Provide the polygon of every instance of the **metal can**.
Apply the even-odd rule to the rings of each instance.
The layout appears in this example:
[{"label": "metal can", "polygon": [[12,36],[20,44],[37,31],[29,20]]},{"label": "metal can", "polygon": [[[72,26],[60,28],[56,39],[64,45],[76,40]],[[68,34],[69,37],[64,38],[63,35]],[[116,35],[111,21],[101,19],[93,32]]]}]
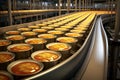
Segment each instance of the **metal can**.
[{"label": "metal can", "polygon": [[71,45],[67,44],[68,43],[55,42],[54,43],[50,43],[46,45],[47,49],[60,52],[62,55],[61,61],[65,60],[66,59],[72,55],[70,52],[71,48]]},{"label": "metal can", "polygon": [[0,79],[3,80],[14,80],[13,76],[9,73],[7,71],[1,70],[0,71]]},{"label": "metal can", "polygon": [[23,43],[25,39],[25,37],[21,35],[13,35],[5,37],[6,39],[11,41],[13,43],[11,44],[19,43]]},{"label": "metal can", "polygon": [[28,32],[22,32],[21,35],[25,36],[27,38],[32,38],[37,37],[37,33],[30,31]]},{"label": "metal can", "polygon": [[35,60],[39,62],[42,62],[44,65],[44,69],[47,69],[52,67],[56,65],[56,63],[57,65],[62,56],[59,52],[54,51],[50,50],[40,50],[35,52],[34,51],[31,55],[31,57],[34,61]]},{"label": "metal can", "polygon": [[19,78],[24,76],[28,76],[36,74],[41,71],[42,71],[44,67],[43,63],[38,62],[33,60],[27,59],[21,59],[23,60],[18,60],[14,61],[7,66],[7,68],[8,72],[9,72],[14,75],[18,77]]},{"label": "metal can", "polygon": [[29,44],[21,43],[19,44],[14,44],[10,45],[7,47],[8,51],[9,51],[15,54],[16,58],[15,56],[16,61],[18,59],[24,59],[29,58],[32,52],[33,46]]},{"label": "metal can", "polygon": [[35,51],[45,49],[45,46],[47,42],[48,41],[42,38],[28,38],[30,39],[26,39],[25,42],[25,43],[30,44],[33,46],[33,51]]},{"label": "metal can", "polygon": [[53,34],[57,36],[58,37],[62,36],[64,33],[65,32],[60,31],[52,30],[47,32],[50,34]]},{"label": "metal can", "polygon": [[78,39],[71,37],[60,37],[56,39],[58,41],[63,43],[67,43],[71,45],[72,46],[71,53],[74,53],[77,49],[78,51],[78,45],[77,47]]},{"label": "metal can", "polygon": [[13,61],[15,57],[15,54],[10,52],[4,51],[5,52],[0,52],[0,69],[3,70],[7,70],[7,65]]},{"label": "metal can", "polygon": [[41,38],[42,38],[47,40],[47,44],[48,43],[54,42],[57,36],[52,34],[39,34],[38,37]]},{"label": "metal can", "polygon": [[11,44],[11,41],[3,39],[1,39],[0,42],[0,51],[6,51],[7,50],[7,46]]}]

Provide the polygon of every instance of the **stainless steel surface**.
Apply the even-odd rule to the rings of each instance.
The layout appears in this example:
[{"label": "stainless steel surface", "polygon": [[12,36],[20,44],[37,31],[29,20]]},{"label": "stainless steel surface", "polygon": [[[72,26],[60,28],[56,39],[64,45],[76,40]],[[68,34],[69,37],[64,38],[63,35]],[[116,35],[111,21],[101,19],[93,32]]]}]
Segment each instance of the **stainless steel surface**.
[{"label": "stainless steel surface", "polygon": [[101,17],[99,17],[96,22],[95,27],[94,33],[92,37],[92,42],[90,46],[90,51],[89,49],[88,55],[84,64],[83,65],[83,66],[79,72],[77,73],[76,78],[75,80],[106,80],[107,78],[107,73],[108,57],[108,43],[106,34],[103,28]]}]

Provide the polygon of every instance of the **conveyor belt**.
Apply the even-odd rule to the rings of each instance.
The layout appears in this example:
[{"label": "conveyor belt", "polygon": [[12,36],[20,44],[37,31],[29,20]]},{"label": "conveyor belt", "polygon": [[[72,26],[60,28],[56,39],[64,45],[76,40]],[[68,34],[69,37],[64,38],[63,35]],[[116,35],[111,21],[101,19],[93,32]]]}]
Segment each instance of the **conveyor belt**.
[{"label": "conveyor belt", "polygon": [[[75,52],[75,56],[74,55],[70,57],[70,60],[69,58],[57,65],[47,70],[43,71],[40,73],[30,77],[26,78],[27,79],[42,79],[47,80],[48,75],[50,78],[48,79],[53,80],[55,79],[60,80],[65,80],[69,78],[71,78],[67,75],[71,75],[72,78],[73,72],[74,74],[79,67],[80,65],[78,64],[79,63],[79,60],[82,65],[82,63],[85,61],[82,61],[85,56],[82,57],[82,55],[85,55],[84,53],[80,54],[79,53],[78,51],[77,54]],[[54,19],[54,18],[49,21],[37,23],[37,25],[44,25],[45,28],[46,25],[50,27],[51,26],[56,26],[56,24],[58,28],[58,26],[60,27],[65,26],[72,27],[69,31],[72,29],[74,29],[75,25],[76,27],[80,27],[80,26],[87,29],[88,28],[90,27],[87,25],[91,25],[92,22],[95,16],[95,14],[87,13],[88,12],[85,12],[81,13],[76,13],[69,15],[67,15],[63,17],[56,19]],[[15,30],[20,27],[29,27],[29,25],[26,26],[26,25],[22,26],[18,26],[18,27],[13,26],[2,28],[0,29],[1,31],[2,34],[3,32],[3,36],[4,36],[4,35],[6,31]],[[86,21],[84,22],[88,22],[86,20],[87,18],[91,18],[90,22],[88,19],[88,21],[89,23],[80,25],[80,23]],[[77,60],[78,59],[78,61],[76,61],[75,60],[75,64],[76,65],[69,67],[71,65],[71,61],[73,64],[74,62],[73,58],[74,59],[73,57],[74,57],[76,57],[75,59]],[[58,74],[54,77],[50,77],[52,76],[54,75],[52,74]],[[87,34],[85,33],[78,33],[81,34],[86,34],[87,37]],[[81,58],[79,58],[80,57],[76,55],[80,55],[81,55]],[[93,18],[90,17],[94,16],[93,17]],[[68,66],[69,68],[67,69]],[[84,35],[83,37],[85,37]],[[5,38],[3,37],[1,37],[3,38]],[[73,70],[74,68],[74,72]],[[63,69],[64,71],[62,71]],[[63,72],[65,71],[65,73]],[[77,25],[79,26],[76,26]],[[78,63],[76,63],[77,62],[78,62]],[[60,75],[62,76],[59,76]]]},{"label": "conveyor belt", "polygon": [[[79,67],[81,67],[87,54],[86,53],[88,50],[89,46],[86,45],[90,45],[91,38],[87,38],[85,42],[81,48],[69,58],[67,59],[63,62],[62,62],[54,67],[44,72],[42,72],[42,73],[31,77],[25,78],[25,80],[30,79],[39,80],[37,79],[41,80],[45,79],[43,80],[48,80],[49,77],[49,80],[68,80],[72,78],[72,77],[76,72]],[[53,77],[53,76],[55,73],[56,75]]]},{"label": "conveyor belt", "polygon": [[[37,22],[30,24],[26,24],[11,26],[3,28],[0,29],[1,34],[2,34],[7,31],[12,30],[16,30],[16,26],[17,28],[22,27],[28,27],[30,25],[41,24],[45,22],[49,22],[50,21],[56,23],[57,21],[57,23],[62,22],[62,20],[66,21],[67,22],[65,23],[77,24],[79,26],[84,26],[82,27],[87,26],[88,28],[88,24],[89,24],[90,29],[89,34],[84,38],[86,38],[83,44],[74,54],[64,61],[53,67],[52,67],[49,69],[39,73],[39,74],[34,75],[23,79],[28,80],[28,79],[41,80],[68,80],[72,78],[79,69],[80,69],[80,73],[79,71],[76,78],[78,79],[78,80],[82,78],[84,80],[87,78],[85,74],[84,76],[83,73],[85,70],[91,71],[89,70],[90,68],[88,67],[92,65],[91,64],[87,66],[88,62],[95,61],[97,61],[94,59],[99,59],[99,58],[103,60],[103,64],[100,64],[102,70],[104,69],[105,73],[101,73],[99,76],[99,73],[95,75],[97,75],[99,79],[97,80],[105,78],[106,78],[106,72],[107,56],[107,42],[104,30],[103,29],[101,21],[101,18],[98,18],[97,20],[97,16],[94,20],[94,23],[92,19],[95,17],[91,17],[95,15],[94,13],[98,13],[96,12],[90,12],[91,13],[84,15],[85,14],[81,14],[85,16],[81,16],[80,14],[76,15],[73,14],[73,16],[70,17],[66,17],[64,15],[61,19],[59,16],[59,19],[54,18],[52,19],[41,22]],[[97,57],[92,59],[92,56],[90,55],[96,55],[97,52],[98,54],[98,56]],[[96,77],[92,76],[91,79],[92,80],[96,79]],[[88,23],[87,25],[83,25],[83,23],[87,23],[88,20]],[[68,23],[66,20],[69,18],[71,21],[68,20]],[[99,40],[101,46],[99,46]],[[98,57],[101,55],[102,53],[102,57]],[[88,13],[90,11],[86,12],[84,13]],[[56,22],[53,20],[56,19]],[[73,23],[73,22],[74,19],[75,23]],[[80,20],[78,21],[80,22],[76,22],[76,21]],[[92,24],[90,23],[89,22],[92,22]],[[91,53],[94,52],[94,54]],[[86,62],[84,63],[84,60]],[[93,68],[95,67],[93,66],[92,66]],[[75,16],[75,18],[73,17],[74,16]],[[65,25],[64,22],[63,24]],[[69,25],[71,24],[66,24]],[[100,55],[99,53],[100,50]],[[87,65],[83,65],[85,64],[86,64]],[[65,18],[63,18],[64,16]],[[53,23],[52,24],[49,25],[52,25]],[[102,45],[102,49],[101,47]],[[84,66],[84,70],[83,68]],[[89,18],[91,19],[88,19]],[[56,76],[53,76],[54,75]]]}]

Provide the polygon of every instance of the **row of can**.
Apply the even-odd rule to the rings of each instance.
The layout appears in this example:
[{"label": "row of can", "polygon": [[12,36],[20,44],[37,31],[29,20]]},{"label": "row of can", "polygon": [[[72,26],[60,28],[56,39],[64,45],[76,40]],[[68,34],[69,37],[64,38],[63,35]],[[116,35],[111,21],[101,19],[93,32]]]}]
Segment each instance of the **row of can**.
[{"label": "row of can", "polygon": [[[73,55],[75,51],[79,48],[78,44],[81,44],[82,39],[85,39],[87,32],[89,28],[89,24],[80,26],[81,21],[89,15],[85,16],[82,18],[80,17],[86,13],[79,15],[78,13],[71,16],[69,16],[54,20],[46,22],[45,22],[31,26],[19,28],[18,27],[16,31],[13,31],[13,33],[18,33],[17,35],[13,34],[8,34],[12,32],[12,31],[5,32],[5,38],[8,43],[8,45],[2,46],[0,46],[1,52],[1,54],[9,54],[13,57],[11,59],[7,59],[7,62],[3,63],[2,64],[2,70],[7,69],[12,75],[17,76],[27,76],[39,73],[40,71],[48,69],[53,66],[54,66],[62,61],[63,61]],[[22,40],[18,40],[19,38],[20,37],[14,38],[16,40],[12,40],[11,36],[22,36],[23,38]],[[37,40],[39,41],[40,39],[41,43],[37,44],[36,45]],[[36,44],[30,44],[30,42],[34,43]],[[22,70],[23,72],[18,71],[18,70]],[[30,70],[34,72],[32,72],[30,74]],[[33,35],[31,34],[35,33],[34,36]],[[4,42],[0,44],[5,44]],[[4,52],[7,50],[9,52]],[[44,59],[47,57],[49,59]],[[76,16],[74,19],[73,16]],[[26,35],[30,35],[30,36],[26,36]],[[46,35],[46,39],[45,36],[42,35]],[[30,37],[31,35],[32,35],[32,37]],[[8,39],[9,37],[10,39],[10,40]],[[27,66],[24,66],[25,64]],[[52,39],[51,37],[52,35]],[[61,28],[58,28],[59,27]],[[42,31],[44,32],[41,32]],[[24,65],[23,64],[24,62]],[[25,69],[27,70],[24,70]]]}]

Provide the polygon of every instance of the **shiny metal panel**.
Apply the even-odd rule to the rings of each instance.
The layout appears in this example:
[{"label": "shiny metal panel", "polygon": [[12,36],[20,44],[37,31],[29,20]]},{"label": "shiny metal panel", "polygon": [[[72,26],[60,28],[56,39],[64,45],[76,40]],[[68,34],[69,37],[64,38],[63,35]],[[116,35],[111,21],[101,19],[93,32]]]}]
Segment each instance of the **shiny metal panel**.
[{"label": "shiny metal panel", "polygon": [[94,35],[92,37],[92,43],[90,47],[91,47],[90,52],[89,50],[88,55],[87,57],[84,64],[83,65],[83,66],[77,74],[75,80],[106,80],[107,78],[107,73],[108,57],[108,43],[106,34],[103,28],[102,20],[101,17],[98,17],[98,18],[95,25]]}]

